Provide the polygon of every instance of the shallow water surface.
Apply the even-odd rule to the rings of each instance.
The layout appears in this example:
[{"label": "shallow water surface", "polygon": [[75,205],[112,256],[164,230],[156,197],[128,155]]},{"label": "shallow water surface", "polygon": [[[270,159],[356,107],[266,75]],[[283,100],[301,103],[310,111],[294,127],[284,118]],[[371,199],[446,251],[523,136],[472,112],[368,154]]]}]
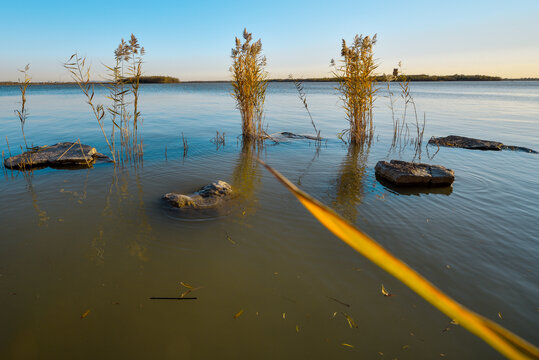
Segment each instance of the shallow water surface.
[{"label": "shallow water surface", "polygon": [[[295,140],[258,149],[243,146],[238,139],[240,121],[227,83],[205,84],[143,85],[141,98],[145,152],[143,166],[122,168],[103,163],[84,170],[39,170],[32,173],[6,171],[0,181],[0,358],[176,358],[205,359],[342,358],[455,359],[502,358],[494,350],[464,329],[450,324],[451,320],[329,233],[255,160],[258,156],[324,203],[332,207],[459,302],[539,345],[539,239],[539,155],[511,151],[487,152],[441,148],[431,161],[423,147],[422,160],[454,169],[456,178],[451,188],[424,191],[395,189],[380,184],[373,175],[376,161],[392,159],[413,160],[415,151],[409,146],[391,151],[392,121],[385,90],[380,91],[375,110],[375,135],[370,148],[348,147],[335,137],[347,125],[332,83],[305,83],[306,96],[314,119],[326,140],[319,149],[310,141]],[[426,113],[425,143],[430,136],[463,135],[539,149],[539,82],[411,83],[420,118]],[[67,86],[32,86],[28,91],[29,118],[24,129],[29,142],[38,145],[79,139],[106,154],[107,147],[78,88]],[[189,217],[167,206],[160,197],[170,191],[189,193],[218,178],[229,182],[241,193],[224,211]],[[270,83],[265,117],[269,132],[313,133],[310,121],[291,83]],[[19,124],[13,113],[19,100],[16,87],[0,87],[0,150],[19,154],[22,141]],[[180,282],[201,288],[190,293],[196,300],[150,300],[149,297],[177,297],[187,289]],[[218,149],[209,140],[218,131],[226,133],[226,145]],[[190,144],[187,156],[183,157],[182,132]],[[351,315],[358,327],[350,328],[345,315]],[[383,297],[381,284],[396,296]]]}]

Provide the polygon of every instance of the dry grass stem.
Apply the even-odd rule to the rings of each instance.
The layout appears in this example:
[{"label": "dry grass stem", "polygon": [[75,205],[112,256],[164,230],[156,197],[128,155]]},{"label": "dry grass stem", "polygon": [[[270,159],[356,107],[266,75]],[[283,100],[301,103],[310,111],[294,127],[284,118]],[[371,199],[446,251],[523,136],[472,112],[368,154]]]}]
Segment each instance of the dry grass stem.
[{"label": "dry grass stem", "polygon": [[189,147],[188,144],[187,139],[188,138],[184,137],[184,133],[182,132],[181,136],[183,145],[183,158],[185,158],[187,156]]},{"label": "dry grass stem", "polygon": [[[389,100],[389,106],[392,112],[393,132],[393,136],[390,151],[397,149],[401,152],[409,145],[414,147],[414,153],[413,162],[417,159],[421,161],[423,140],[426,122],[426,114],[424,114],[422,123],[419,119],[416,104],[410,88],[410,81],[402,71],[402,65],[399,61],[399,67],[395,69],[392,76],[386,76],[386,81]],[[400,118],[396,116],[396,111],[395,107],[397,100],[390,88],[391,81],[398,81],[400,92],[400,96],[403,102],[403,109]],[[407,122],[407,117],[411,107],[413,111],[414,121],[411,125]],[[410,125],[415,131],[415,137],[410,132]]]},{"label": "dry grass stem", "polygon": [[[123,38],[114,52],[115,60],[114,66],[106,66],[108,73],[107,83],[106,87],[109,91],[107,98],[113,102],[105,108],[103,104],[96,104],[94,100],[94,89],[93,84],[90,80],[90,66],[86,64],[86,58],[80,56],[76,53],[63,65],[70,73],[73,80],[78,84],[85,96],[99,125],[108,146],[114,163],[133,160],[135,164],[142,161],[143,153],[143,142],[137,131],[142,120],[139,108],[140,88],[140,81],[142,73],[143,56],[145,52],[144,48],[140,46],[136,37],[132,34],[128,43]],[[109,136],[105,133],[105,120],[108,113],[112,128]],[[119,134],[120,148],[116,147],[117,134]]]},{"label": "dry grass stem", "polygon": [[315,124],[308,106],[307,99],[303,84],[300,79],[296,79],[291,75],[289,75],[289,79],[293,80],[295,86],[297,91],[298,91],[298,95],[302,103],[308,114],[315,132],[317,138],[317,142],[321,142],[321,139],[320,132],[317,128]]},{"label": "dry grass stem", "polygon": [[226,143],[225,142],[225,135],[224,131],[221,135],[219,131],[216,131],[216,135],[214,138],[210,139],[210,142],[214,143],[216,146],[216,150],[219,150],[220,147],[224,147]]},{"label": "dry grass stem", "polygon": [[21,124],[21,129],[26,149],[28,149],[27,141],[25,136],[24,127],[28,116],[28,112],[26,106],[26,91],[30,83],[31,79],[28,74],[29,68],[29,63],[21,70],[18,71],[24,74],[23,80],[19,79],[19,87],[21,94],[21,110],[15,110],[15,113],[19,119]]}]

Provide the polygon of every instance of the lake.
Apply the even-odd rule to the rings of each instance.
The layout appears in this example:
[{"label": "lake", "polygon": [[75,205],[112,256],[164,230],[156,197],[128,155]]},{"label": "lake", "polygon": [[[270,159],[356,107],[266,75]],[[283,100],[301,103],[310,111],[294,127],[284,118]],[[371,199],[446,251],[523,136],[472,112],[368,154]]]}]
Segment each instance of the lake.
[{"label": "lake", "polygon": [[[94,358],[283,359],[394,359],[494,359],[503,357],[478,338],[459,326],[388,274],[348,247],[317,222],[304,207],[256,161],[257,155],[303,189],[344,216],[456,300],[537,345],[539,341],[539,155],[511,151],[491,152],[449,148],[423,147],[421,161],[445,166],[456,171],[452,188],[403,191],[379,184],[373,170],[378,160],[414,160],[413,145],[391,148],[393,126],[386,86],[380,87],[374,113],[375,132],[371,147],[350,148],[336,137],[348,125],[333,83],[304,83],[310,110],[324,140],[320,147],[305,139],[274,144],[269,140],[262,149],[243,148],[240,140],[241,122],[227,83],[142,84],[140,104],[143,119],[144,160],[142,166],[115,167],[104,162],[90,169],[68,170],[43,169],[32,172],[5,171],[0,179],[0,358]],[[499,82],[411,82],[420,121],[426,119],[424,143],[432,136],[463,135],[539,150],[539,81],[503,81]],[[27,90],[29,117],[24,128],[28,142],[37,145],[80,140],[107,154],[107,147],[97,123],[77,86],[35,85]],[[312,125],[292,83],[270,83],[266,101],[267,133],[286,131],[313,135]],[[242,192],[224,212],[187,216],[171,208],[160,198],[169,191],[189,193],[216,179],[226,180]],[[17,87],[0,86],[0,151],[18,154],[23,143],[19,122],[13,111],[21,105]],[[149,297],[177,297],[188,289],[179,282],[198,288],[189,294],[197,300],[150,300]],[[217,131],[226,133],[226,144],[219,148],[210,141]],[[105,102],[106,91],[96,86],[97,100]],[[396,116],[402,116],[402,100],[395,104]],[[394,296],[385,298],[381,292],[382,283]],[[190,147],[184,157],[182,132]],[[346,316],[353,318],[358,328],[349,326]],[[416,121],[408,112],[409,127]],[[397,99],[398,87],[391,85]]]}]

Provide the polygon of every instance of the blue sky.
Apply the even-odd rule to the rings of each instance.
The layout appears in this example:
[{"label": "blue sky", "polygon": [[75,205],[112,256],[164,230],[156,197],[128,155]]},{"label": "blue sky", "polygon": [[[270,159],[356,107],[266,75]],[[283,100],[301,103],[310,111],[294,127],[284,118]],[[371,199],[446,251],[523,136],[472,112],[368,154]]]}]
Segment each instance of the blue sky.
[{"label": "blue sky", "polygon": [[305,77],[329,76],[329,59],[339,57],[341,38],[352,39],[355,34],[378,34],[379,41],[375,48],[381,73],[388,72],[401,60],[407,73],[450,74],[456,73],[497,75],[507,77],[539,76],[539,0],[493,1],[328,1],[176,1],[28,1],[24,2],[5,0],[1,4],[0,41],[2,49],[0,60],[0,80],[17,80],[17,69],[30,62],[33,81],[67,81],[69,77],[61,65],[76,50],[92,62],[96,80],[104,71],[102,63],[112,64],[113,52],[120,39],[134,33],[147,50],[145,73],[149,75],[172,75],[184,80],[224,80],[229,78],[230,52],[235,36],[239,36],[245,26],[256,38],[261,38],[268,61],[268,70],[272,78],[286,77],[290,74]]}]

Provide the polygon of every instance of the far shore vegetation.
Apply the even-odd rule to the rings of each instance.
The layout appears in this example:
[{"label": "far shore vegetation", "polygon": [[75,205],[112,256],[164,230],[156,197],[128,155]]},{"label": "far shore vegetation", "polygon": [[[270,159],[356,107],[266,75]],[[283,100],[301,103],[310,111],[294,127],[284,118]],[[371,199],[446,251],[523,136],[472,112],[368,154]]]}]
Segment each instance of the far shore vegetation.
[{"label": "far shore vegetation", "polygon": [[[539,81],[539,78],[532,77],[524,78],[504,78],[496,76],[480,75],[466,75],[462,74],[446,75],[435,75],[417,74],[415,75],[406,75],[406,79],[411,82],[419,82],[417,81],[432,82],[461,81]],[[139,83],[165,84],[182,83],[229,83],[231,80],[199,80],[181,81],[178,78],[169,76],[142,76]],[[301,82],[335,82],[335,77],[324,77],[322,78],[301,78]],[[76,82],[70,82],[45,81],[41,82],[32,82],[32,85],[76,85]],[[283,78],[281,79],[267,79],[267,82],[295,82],[289,78]],[[21,84],[16,81],[0,81],[0,85],[10,85],[17,86]],[[386,75],[380,75],[376,77],[376,82],[386,82]],[[107,84],[110,82],[104,81],[92,81],[92,83],[99,84]],[[402,79],[395,79],[399,81]]]},{"label": "far shore vegetation", "polygon": [[[169,76],[141,76],[138,83],[170,84],[168,83],[180,83],[180,80],[178,78]],[[51,81],[49,82],[32,82],[32,85],[77,85],[77,82],[72,81],[62,82]],[[0,85],[19,85],[19,82],[9,81],[0,81]],[[90,81],[90,83],[97,84],[109,84],[113,82],[109,81]],[[131,83],[133,79],[128,78],[124,79],[124,83]]]}]

